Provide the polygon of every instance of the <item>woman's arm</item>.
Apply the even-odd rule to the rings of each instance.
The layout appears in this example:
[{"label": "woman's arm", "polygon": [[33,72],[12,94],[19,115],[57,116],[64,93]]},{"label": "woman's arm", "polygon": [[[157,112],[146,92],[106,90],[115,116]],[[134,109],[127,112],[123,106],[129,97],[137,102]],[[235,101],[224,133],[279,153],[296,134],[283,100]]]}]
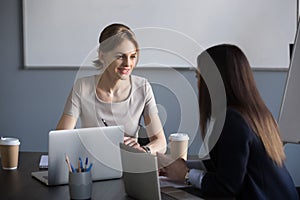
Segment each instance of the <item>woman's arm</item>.
[{"label": "woman's arm", "polygon": [[150,148],[151,152],[151,153],[156,154],[156,152],[163,153],[167,152],[166,151],[166,140],[163,128],[158,114],[150,114],[148,115],[144,115],[144,120],[146,127],[147,134],[149,138],[150,141],[146,146]]},{"label": "woman's arm", "polygon": [[69,115],[63,114],[60,119],[58,123],[56,128],[57,130],[70,129],[74,129],[75,126],[77,121],[77,118],[74,117]]},{"label": "woman's arm", "polygon": [[195,187],[197,188],[201,188],[201,184],[203,176],[205,175],[205,171],[201,170],[198,169],[201,168],[203,169],[202,162],[200,160],[193,162],[183,160],[185,159],[179,158],[175,160],[170,157],[170,156],[157,153],[158,163],[159,168],[160,172],[161,175],[166,176],[173,180],[180,181],[182,182],[187,181]]}]

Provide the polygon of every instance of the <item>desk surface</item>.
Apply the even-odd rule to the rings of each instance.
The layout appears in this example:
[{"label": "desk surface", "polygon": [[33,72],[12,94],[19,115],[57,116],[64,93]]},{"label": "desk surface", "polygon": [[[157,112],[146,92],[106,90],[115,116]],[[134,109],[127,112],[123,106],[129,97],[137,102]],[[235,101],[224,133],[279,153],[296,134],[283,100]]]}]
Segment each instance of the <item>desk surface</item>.
[{"label": "desk surface", "polygon": [[[31,176],[31,172],[40,170],[38,166],[40,157],[42,153],[30,152],[20,152],[19,159],[19,165],[17,170],[9,171],[3,170],[0,162],[0,189],[1,199],[17,200],[24,199],[30,199],[32,200],[36,199],[51,200],[69,199],[69,192],[68,185],[58,186],[47,186],[35,179]],[[122,179],[115,179],[117,180],[101,181],[93,182],[92,199],[105,199],[130,200],[131,198],[127,197],[125,192],[123,183]]]}]

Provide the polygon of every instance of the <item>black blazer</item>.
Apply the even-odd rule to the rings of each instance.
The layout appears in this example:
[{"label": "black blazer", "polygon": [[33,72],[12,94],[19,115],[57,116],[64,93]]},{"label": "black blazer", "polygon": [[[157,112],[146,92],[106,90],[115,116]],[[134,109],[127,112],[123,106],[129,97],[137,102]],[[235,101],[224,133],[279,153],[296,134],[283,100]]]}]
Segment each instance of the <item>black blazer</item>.
[{"label": "black blazer", "polygon": [[206,197],[235,197],[236,199],[263,200],[294,200],[299,199],[293,182],[285,166],[281,167],[277,166],[270,158],[266,152],[262,142],[252,130],[239,112],[228,107],[224,127],[218,141],[211,151],[209,162],[205,163],[208,171],[204,176],[202,180],[202,184],[201,193]]}]

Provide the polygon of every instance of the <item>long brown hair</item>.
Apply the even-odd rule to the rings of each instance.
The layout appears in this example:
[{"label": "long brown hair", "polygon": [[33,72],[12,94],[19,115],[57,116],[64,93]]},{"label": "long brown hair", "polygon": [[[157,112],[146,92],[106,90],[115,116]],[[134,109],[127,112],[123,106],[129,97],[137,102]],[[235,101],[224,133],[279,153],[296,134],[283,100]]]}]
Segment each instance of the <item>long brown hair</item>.
[{"label": "long brown hair", "polygon": [[[237,109],[248,123],[252,129],[262,141],[267,153],[274,162],[281,166],[285,157],[283,146],[280,136],[278,126],[274,118],[262,99],[256,86],[252,71],[249,63],[245,55],[240,48],[233,45],[223,44],[209,48],[205,52],[211,57],[218,69],[223,80],[225,88],[227,101],[227,107],[231,107]],[[198,80],[199,96],[200,120],[201,132],[205,133],[207,123],[211,115],[211,101],[207,87],[202,76],[200,75]]]}]

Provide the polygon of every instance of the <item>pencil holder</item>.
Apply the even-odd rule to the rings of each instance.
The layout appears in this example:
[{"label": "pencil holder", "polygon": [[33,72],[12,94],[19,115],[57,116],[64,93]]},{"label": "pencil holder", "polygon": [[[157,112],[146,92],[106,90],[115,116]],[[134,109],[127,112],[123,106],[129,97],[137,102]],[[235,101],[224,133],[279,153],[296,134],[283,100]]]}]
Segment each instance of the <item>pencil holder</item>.
[{"label": "pencil holder", "polygon": [[69,188],[70,198],[73,199],[91,199],[92,193],[92,178],[91,171],[89,171],[87,172],[69,173]]}]

